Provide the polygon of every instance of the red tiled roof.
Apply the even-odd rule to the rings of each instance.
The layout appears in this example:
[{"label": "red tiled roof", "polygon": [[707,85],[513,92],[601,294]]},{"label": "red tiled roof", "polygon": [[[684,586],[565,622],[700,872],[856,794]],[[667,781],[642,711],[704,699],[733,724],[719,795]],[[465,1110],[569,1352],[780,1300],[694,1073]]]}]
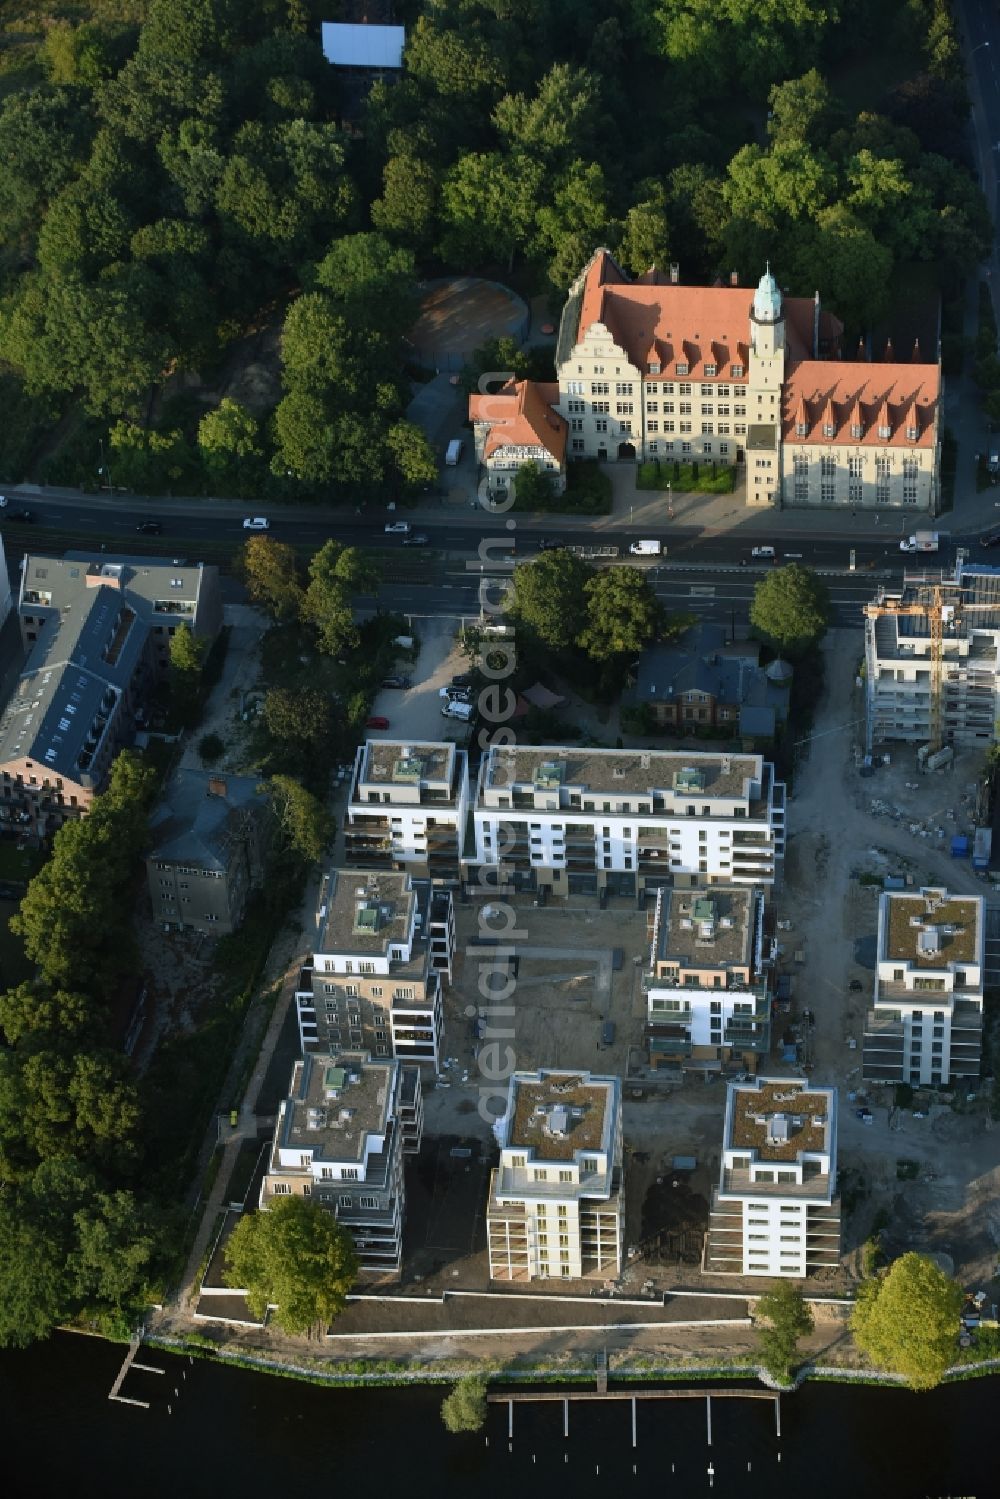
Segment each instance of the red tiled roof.
[{"label": "red tiled roof", "polygon": [[469,395],[469,419],[490,422],[490,431],[485,442],[484,459],[489,457],[503,446],[542,446],[561,465],[565,456],[568,426],[566,420],[551,408],[559,401],[559,384],[523,380],[508,383],[499,393],[486,395]]},{"label": "red tiled roof", "polygon": [[[681,378],[730,380],[730,364],[749,365],[748,337],[755,290],[749,288],[681,286],[643,277],[639,282],[627,282],[610,254],[604,251],[595,256],[585,278],[577,338],[581,340],[590,324],[600,321],[628,354],[631,362],[649,375],[651,347],[661,352],[659,376],[677,377],[677,362],[688,365],[687,375]],[[784,303],[786,346],[790,359],[806,359],[812,356],[814,303],[808,298],[785,298]],[[821,337],[826,343],[837,340],[843,326],[829,313],[821,313]],[[717,376],[705,376],[704,364],[716,365]]]},{"label": "red tiled roof", "polygon": [[[802,360],[789,369],[783,391],[783,440],[792,443],[822,442],[860,445],[919,447],[932,447],[941,394],[939,369],[936,365]],[[908,437],[906,431],[916,429],[916,437]]]}]

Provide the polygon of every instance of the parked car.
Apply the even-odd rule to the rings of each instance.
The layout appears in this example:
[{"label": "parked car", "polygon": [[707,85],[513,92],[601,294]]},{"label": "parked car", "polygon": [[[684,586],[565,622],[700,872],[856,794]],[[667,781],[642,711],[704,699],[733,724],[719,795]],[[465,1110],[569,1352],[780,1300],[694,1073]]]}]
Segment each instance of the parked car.
[{"label": "parked car", "polygon": [[373,715],[366,719],[365,728],[375,730],[388,730],[391,725],[387,717],[379,715]]},{"label": "parked car", "polygon": [[752,548],[751,557],[756,560],[776,560],[776,552],[774,547],[770,546],[756,546]]},{"label": "parked car", "polygon": [[411,528],[410,524],[404,521],[396,521],[394,522],[386,523],[384,527],[384,533],[392,535],[409,535]]},{"label": "parked car", "polygon": [[602,1024],[601,1035],[601,1042],[605,1045],[611,1045],[615,1042],[616,1028],[615,1022],[608,1020],[604,1020]]},{"label": "parked car", "polygon": [[391,675],[382,679],[381,686],[384,689],[408,689],[411,685],[411,679],[409,676],[397,675]]},{"label": "parked car", "polygon": [[451,701],[470,703],[473,695],[470,689],[451,686],[447,686],[439,689],[439,697]]},{"label": "parked car", "polygon": [[471,688],[473,684],[473,675],[470,673],[463,673],[452,676],[451,680],[451,686],[458,688]]},{"label": "parked car", "polygon": [[164,529],[161,522],[154,520],[147,520],[138,524],[135,528],[138,534],[155,535],[161,535]]},{"label": "parked car", "polygon": [[270,526],[269,520],[263,517],[246,517],[243,522],[243,529],[247,530],[264,532],[269,530]]},{"label": "parked car", "polygon": [[863,988],[862,980],[854,979],[849,982],[849,990],[852,992],[861,992]]},{"label": "parked car", "polygon": [[980,539],[979,544],[985,548],[992,548],[1000,543],[1000,529],[996,529],[983,535]]},{"label": "parked car", "polygon": [[429,545],[429,538],[427,534],[423,533],[416,533],[405,537],[404,538],[402,545],[407,546],[423,547]]},{"label": "parked car", "polygon": [[9,510],[7,514],[7,519],[13,522],[17,522],[31,524],[35,523],[36,517],[33,511],[26,509]]},{"label": "parked car", "polygon": [[560,548],[562,544],[559,540],[547,537],[543,537],[538,540],[538,550],[543,551]]},{"label": "parked car", "polygon": [[469,702],[453,700],[449,700],[441,709],[442,716],[458,719],[467,723],[472,717],[474,712],[474,706]]}]

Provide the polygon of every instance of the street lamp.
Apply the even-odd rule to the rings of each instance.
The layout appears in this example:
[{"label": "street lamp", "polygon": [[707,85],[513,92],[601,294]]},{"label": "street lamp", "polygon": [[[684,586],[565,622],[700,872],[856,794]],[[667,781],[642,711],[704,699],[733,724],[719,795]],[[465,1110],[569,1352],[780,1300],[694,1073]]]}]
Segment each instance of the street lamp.
[{"label": "street lamp", "polygon": [[672,482],[668,481],[667,485],[668,495],[668,505],[667,512],[669,520],[674,518],[674,513],[672,503]]},{"label": "street lamp", "polygon": [[98,439],[99,445],[101,464],[97,472],[100,477],[107,476],[107,487],[111,496],[113,497],[113,486],[110,473],[110,468],[105,464],[104,444],[103,439]]}]

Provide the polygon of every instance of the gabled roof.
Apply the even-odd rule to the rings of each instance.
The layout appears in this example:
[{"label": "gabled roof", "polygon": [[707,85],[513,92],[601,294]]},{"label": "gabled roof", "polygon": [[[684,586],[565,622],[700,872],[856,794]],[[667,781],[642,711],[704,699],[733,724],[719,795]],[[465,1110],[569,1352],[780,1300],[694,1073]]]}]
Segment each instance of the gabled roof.
[{"label": "gabled roof", "polygon": [[225,872],[230,864],[233,845],[240,841],[247,813],[264,812],[268,798],[256,777],[222,776],[193,769],[177,771],[166,786],[150,818],[150,830],[153,843],[149,858]]},{"label": "gabled roof", "polygon": [[510,382],[497,394],[474,394],[469,397],[469,416],[472,421],[488,422],[490,427],[483,453],[485,459],[505,446],[538,446],[546,450],[560,465],[565,457],[568,423],[553,408],[560,398],[558,384],[522,380]]},{"label": "gabled roof", "polygon": [[[922,448],[933,446],[940,399],[940,371],[935,364],[892,364],[803,360],[790,368],[783,391],[783,439],[789,443],[817,442]],[[824,433],[824,424],[833,424],[833,436]]]},{"label": "gabled roof", "polygon": [[[583,276],[575,341],[579,342],[592,324],[601,323],[635,366],[650,374],[647,356],[652,345],[659,346],[663,356],[659,376],[678,377],[677,363],[688,366],[681,378],[730,380],[732,363],[746,370],[749,360],[748,341],[756,291],[743,287],[703,287],[664,283],[660,277],[630,282],[607,250],[597,251]],[[809,298],[787,298],[783,300],[786,346],[790,359],[806,359],[812,356],[815,303]],[[820,343],[825,347],[837,342],[843,327],[830,313],[820,313]],[[716,365],[716,375],[705,375],[705,365]]]}]

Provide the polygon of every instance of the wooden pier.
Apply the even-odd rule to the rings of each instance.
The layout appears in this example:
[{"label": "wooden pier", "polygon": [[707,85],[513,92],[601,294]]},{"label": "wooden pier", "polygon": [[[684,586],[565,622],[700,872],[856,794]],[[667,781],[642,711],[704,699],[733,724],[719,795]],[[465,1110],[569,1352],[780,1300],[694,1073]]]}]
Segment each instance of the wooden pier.
[{"label": "wooden pier", "polygon": [[712,1399],[757,1400],[771,1402],[774,1408],[776,1437],[780,1440],[781,1433],[780,1412],[780,1393],[763,1390],[714,1387],[710,1389],[670,1388],[635,1391],[607,1389],[607,1372],[605,1364],[603,1381],[598,1367],[598,1383],[605,1386],[592,1391],[550,1392],[487,1393],[487,1404],[508,1405],[508,1441],[512,1443],[514,1432],[514,1408],[516,1404],[561,1402],[563,1406],[563,1436],[569,1438],[569,1402],[618,1401],[631,1401],[632,1448],[637,1448],[637,1401],[705,1400],[706,1413],[707,1445],[712,1446]]},{"label": "wooden pier", "polygon": [[164,1369],[135,1361],[141,1345],[141,1333],[135,1333],[130,1341],[129,1348],[123,1363],[108,1395],[109,1400],[145,1409],[150,1409],[150,1402],[125,1396],[120,1393],[121,1388],[128,1373],[133,1369],[148,1373],[161,1375],[165,1373]]}]

